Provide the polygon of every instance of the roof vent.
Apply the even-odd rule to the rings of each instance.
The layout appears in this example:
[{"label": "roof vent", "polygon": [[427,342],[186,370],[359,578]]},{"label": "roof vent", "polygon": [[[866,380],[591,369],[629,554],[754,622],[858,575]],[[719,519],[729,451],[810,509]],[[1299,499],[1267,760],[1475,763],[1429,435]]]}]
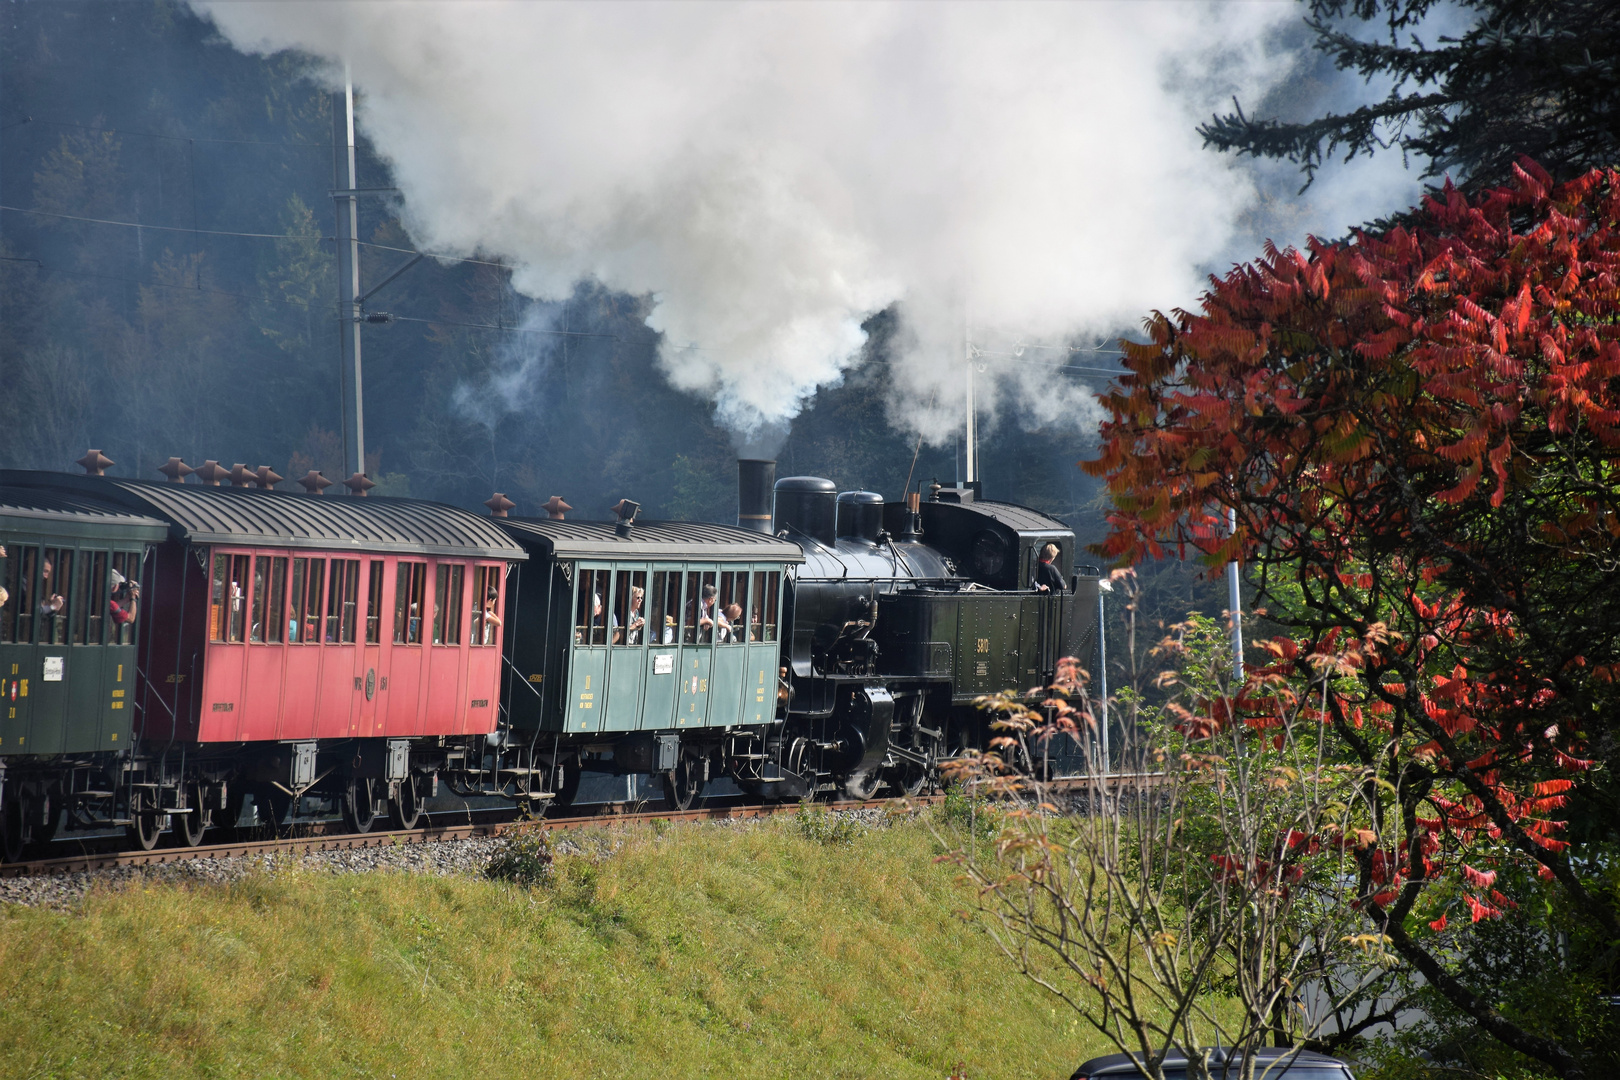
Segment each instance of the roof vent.
[{"label": "roof vent", "polygon": [[259,487],[267,490],[272,489],[285,478],[275,472],[272,468],[266,465],[261,465],[255,472]]},{"label": "roof vent", "polygon": [[325,488],[332,486],[333,482],[327,479],[318,471],[311,469],[301,478],[297,482],[302,485],[307,493],[320,496]]},{"label": "roof vent", "polygon": [[203,483],[213,486],[219,486],[220,481],[230,476],[230,471],[225,469],[215,460],[209,459],[202,466],[192,470]]},{"label": "roof vent", "polygon": [[570,511],[574,508],[565,502],[560,496],[553,495],[543,506],[551,520],[564,520],[566,511]]},{"label": "roof vent", "polygon": [[168,478],[172,483],[183,483],[186,476],[197,471],[186,464],[180,457],[171,457],[165,464],[158,466],[157,470]]},{"label": "roof vent", "polygon": [[484,504],[490,511],[492,517],[501,518],[507,517],[509,511],[516,505],[504,493],[496,492]]},{"label": "roof vent", "polygon": [[242,488],[256,485],[258,480],[256,473],[246,468],[245,464],[236,463],[228,474],[233,487]]},{"label": "roof vent", "polygon": [[352,496],[361,497],[366,497],[368,491],[377,485],[366,477],[364,473],[358,471],[349,478],[343,482]]},{"label": "roof vent", "polygon": [[631,529],[640,507],[639,503],[626,499],[622,499],[611,508],[617,519],[615,530],[616,535],[622,538],[628,537],[631,533]]},{"label": "roof vent", "polygon": [[104,475],[106,469],[116,463],[108,458],[98,449],[89,449],[84,456],[75,463],[84,468],[87,475],[98,476]]}]

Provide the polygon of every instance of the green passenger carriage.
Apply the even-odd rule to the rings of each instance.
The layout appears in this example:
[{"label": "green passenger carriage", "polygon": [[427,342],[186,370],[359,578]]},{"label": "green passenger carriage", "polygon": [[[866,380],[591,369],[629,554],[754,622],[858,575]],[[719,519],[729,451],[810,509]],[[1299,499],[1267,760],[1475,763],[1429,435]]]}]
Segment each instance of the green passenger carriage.
[{"label": "green passenger carriage", "polygon": [[768,726],[777,720],[786,578],[804,558],[800,546],[767,535],[719,525],[680,522],[612,523],[510,518],[500,522],[531,558],[509,587],[507,702],[512,736],[550,754],[563,790],[569,786],[568,768],[591,755],[592,742],[621,765],[669,774],[686,758],[703,765],[721,737]]}]

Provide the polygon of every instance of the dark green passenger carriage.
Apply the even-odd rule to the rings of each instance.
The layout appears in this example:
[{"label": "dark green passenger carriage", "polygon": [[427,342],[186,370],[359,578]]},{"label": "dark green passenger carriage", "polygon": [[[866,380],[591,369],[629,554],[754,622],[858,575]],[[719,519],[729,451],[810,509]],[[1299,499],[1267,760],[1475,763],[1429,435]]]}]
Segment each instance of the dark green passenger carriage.
[{"label": "dark green passenger carriage", "polygon": [[66,795],[111,798],[121,762],[128,760],[137,708],[136,633],[146,615],[135,589],[145,580],[149,548],[168,536],[165,523],[62,494],[0,486],[0,588],[6,596],[0,606],[0,853],[8,860],[17,858],[28,841],[47,837],[57,821],[59,799]]},{"label": "dark green passenger carriage", "polygon": [[785,579],[804,558],[798,546],[767,535],[720,525],[681,522],[607,523],[515,518],[499,522],[528,552],[531,560],[509,581],[507,643],[510,665],[505,698],[513,738],[532,742],[555,763],[577,768],[581,753],[615,770],[672,772],[680,761],[693,761],[706,777],[709,760],[739,754],[735,736],[722,754],[721,740],[745,731],[761,746],[764,728],[777,721]]},{"label": "dark green passenger carriage", "polygon": [[154,519],[113,510],[68,495],[0,487],[0,586],[7,594],[0,616],[0,759],[117,751],[129,747],[135,706],[136,627],[142,614],[139,599],[115,597],[118,582],[140,583],[149,546],[167,538],[167,525]]}]

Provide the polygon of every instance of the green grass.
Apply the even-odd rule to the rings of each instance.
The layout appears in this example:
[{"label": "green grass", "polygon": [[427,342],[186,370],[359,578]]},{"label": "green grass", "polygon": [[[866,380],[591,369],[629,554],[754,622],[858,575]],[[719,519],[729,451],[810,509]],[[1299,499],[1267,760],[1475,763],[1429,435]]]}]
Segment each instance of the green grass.
[{"label": "green grass", "polygon": [[9,1077],[598,1077],[945,1077],[959,1061],[967,1077],[1064,1077],[1085,1057],[1111,1049],[1012,971],[983,933],[956,915],[971,902],[952,867],[933,862],[938,846],[919,822],[830,839],[786,814],[752,830],[696,826],[615,831],[624,847],[608,860],[560,856],[548,881],[537,886],[397,874],[337,875],[315,872],[250,877],[230,886],[149,886],[93,894],[76,913],[0,907],[0,1076]]}]

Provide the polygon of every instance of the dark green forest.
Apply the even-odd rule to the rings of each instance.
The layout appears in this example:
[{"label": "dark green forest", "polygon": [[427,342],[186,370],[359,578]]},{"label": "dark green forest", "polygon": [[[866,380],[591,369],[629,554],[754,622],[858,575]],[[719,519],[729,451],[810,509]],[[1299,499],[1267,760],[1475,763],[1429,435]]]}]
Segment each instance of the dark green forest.
[{"label": "dark green forest", "polygon": [[[330,99],[301,56],[245,57],[186,8],[166,1],[7,4],[0,61],[0,467],[65,469],[90,446],[115,460],[112,474],[152,479],[167,457],[269,466],[291,479],[312,468],[343,477]],[[486,262],[424,260],[368,302],[394,321],[364,327],[367,470],[383,494],[420,496],[475,508],[495,490],[505,491],[525,514],[556,493],[593,518],[623,496],[641,501],[647,516],[734,520],[736,446],[707,401],[672,390],[656,368],[658,335],[643,323],[652,302],[581,281],[570,296],[543,303],[514,292],[507,268]],[[777,452],[780,474],[815,474],[898,498],[919,444],[885,423],[891,313],[870,319],[867,355],[841,386],[822,389]],[[1072,432],[1032,431],[1007,417],[980,437],[985,494],[1033,505],[1067,519],[1093,540],[1102,527],[1093,484],[1074,465],[1091,447]],[[398,195],[361,199],[362,289],[403,265],[413,250]],[[361,101],[360,187],[390,188],[390,168],[366,142]],[[916,476],[955,479],[957,449],[920,447]]]}]

